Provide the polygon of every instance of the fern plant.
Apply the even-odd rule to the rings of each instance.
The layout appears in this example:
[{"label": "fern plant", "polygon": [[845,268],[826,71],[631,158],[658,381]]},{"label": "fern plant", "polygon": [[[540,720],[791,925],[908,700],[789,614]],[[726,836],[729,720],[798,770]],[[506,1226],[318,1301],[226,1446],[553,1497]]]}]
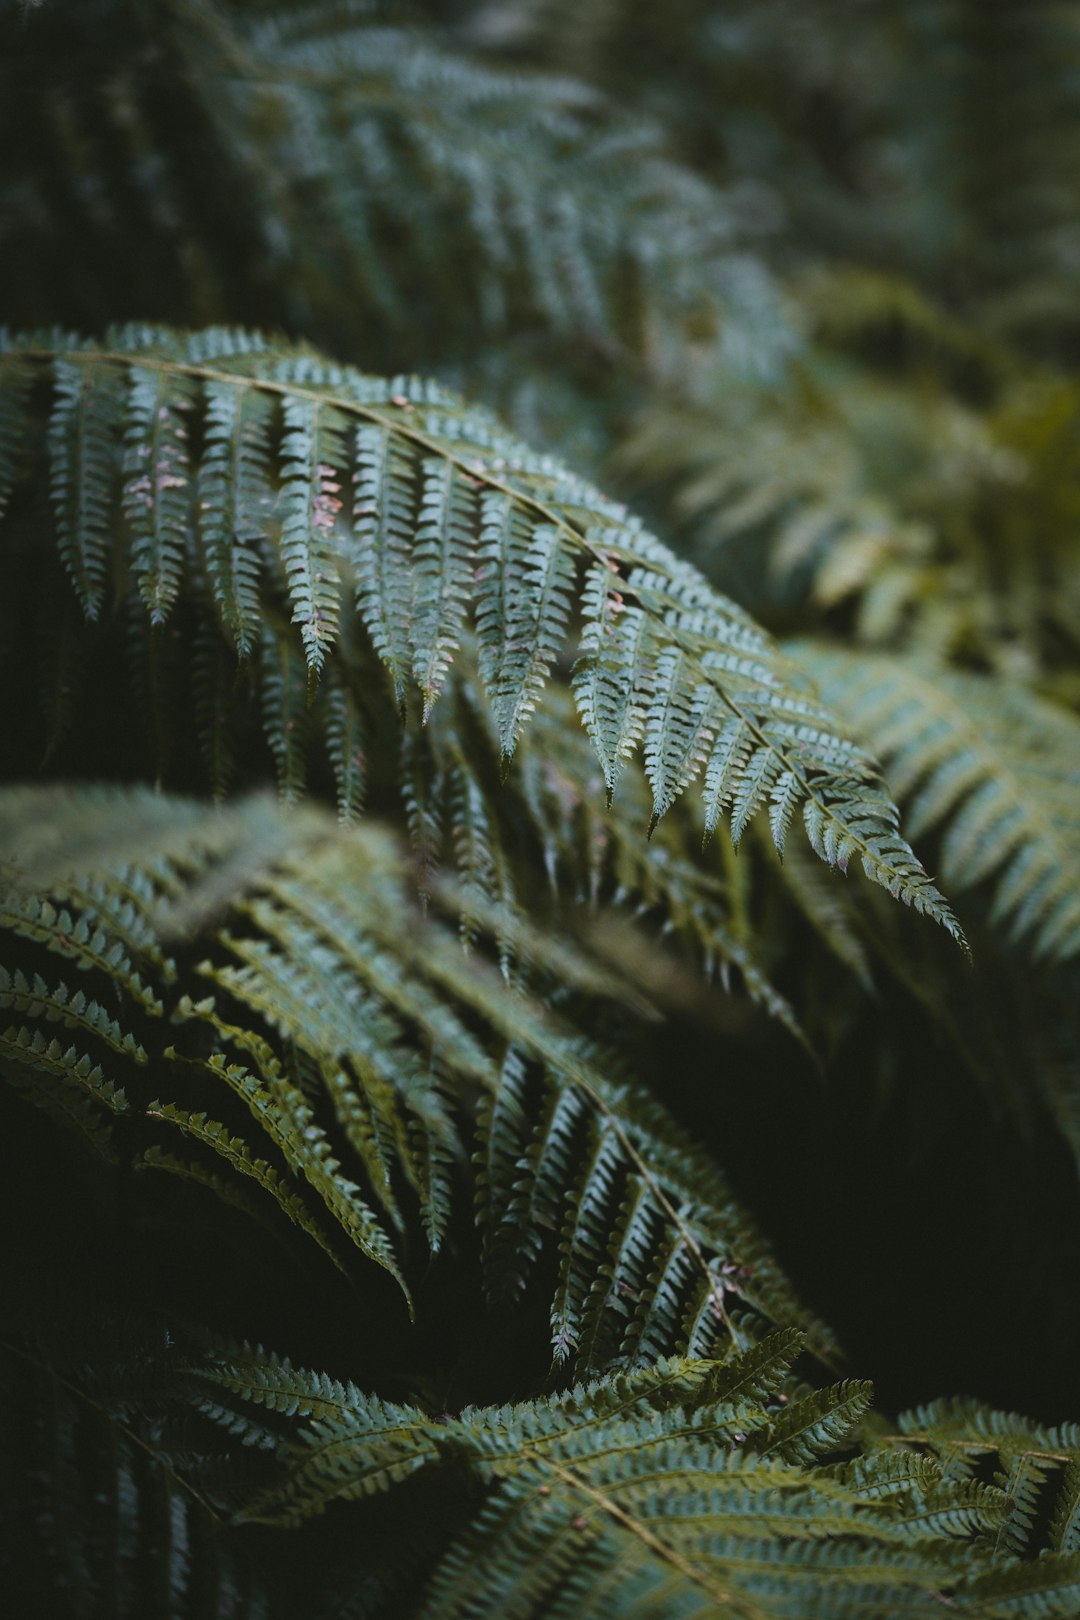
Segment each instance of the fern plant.
[{"label": "fern plant", "polygon": [[[1068,163],[1042,161],[1029,87],[1072,27],[1041,5],[1017,24],[997,6],[840,17],[828,6],[457,5],[448,9],[246,0],[95,0],[70,15],[48,0],[0,19],[0,517],[4,772],[0,795],[0,1115],[13,1149],[0,1182],[4,1224],[0,1569],[44,1615],[549,1620],[1074,1615],[1080,1598],[1075,1380],[1080,1233],[1076,871],[1077,415],[1068,323],[1046,314],[1070,277]],[[1010,150],[971,140],[959,108],[1011,107]],[[965,231],[1000,217],[1023,224],[1023,255],[987,239],[964,267]],[[1069,73],[1053,77],[1054,119],[1073,118]]]},{"label": "fern plant", "polygon": [[245,1517],[286,1523],[325,1509],[328,1503],[392,1491],[416,1473],[464,1464],[483,1500],[474,1522],[433,1568],[419,1613],[437,1615],[550,1611],[562,1615],[636,1614],[658,1604],[671,1613],[859,1612],[899,1588],[914,1611],[964,1567],[950,1536],[988,1529],[1000,1518],[1000,1500],[993,1488],[968,1486],[935,1498],[935,1481],[891,1466],[824,1464],[856,1425],[868,1391],[852,1383],[770,1407],[795,1345],[781,1337],[727,1361],[661,1360],[641,1372],[611,1375],[561,1397],[491,1410],[471,1408],[433,1420],[421,1411],[391,1405],[262,1353],[246,1351],[198,1371],[215,1387],[257,1405],[243,1427],[266,1433],[261,1408],[302,1424],[275,1456],[279,1478],[244,1509]]}]

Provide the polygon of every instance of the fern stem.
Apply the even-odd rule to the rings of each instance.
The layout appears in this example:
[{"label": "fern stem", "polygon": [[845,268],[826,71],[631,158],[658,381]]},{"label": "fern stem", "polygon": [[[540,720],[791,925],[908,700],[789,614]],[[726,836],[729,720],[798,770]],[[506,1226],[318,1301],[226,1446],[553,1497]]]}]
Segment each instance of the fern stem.
[{"label": "fern stem", "polygon": [[[1035,1448],[1017,1448],[1009,1445],[1009,1456],[1024,1459],[1037,1459],[1064,1464],[1070,1463],[1075,1457],[1075,1452],[1068,1450],[1059,1451]],[[929,1433],[918,1433],[904,1434],[897,1433],[875,1436],[876,1440],[883,1444],[940,1447],[943,1441]],[[956,1438],[950,1435],[947,1441],[948,1449],[966,1450],[978,1453],[992,1453],[1001,1451],[1004,1437],[1000,1436],[991,1439],[969,1440]]]}]

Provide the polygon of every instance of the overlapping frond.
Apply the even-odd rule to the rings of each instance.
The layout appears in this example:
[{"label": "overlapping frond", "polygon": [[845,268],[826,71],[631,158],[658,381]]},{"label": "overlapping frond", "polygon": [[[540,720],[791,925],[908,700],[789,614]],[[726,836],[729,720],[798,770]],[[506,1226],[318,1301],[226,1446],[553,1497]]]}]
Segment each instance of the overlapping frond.
[{"label": "overlapping frond", "polygon": [[[902,279],[833,267],[799,284],[818,341],[791,365],[783,388],[717,386],[709,397],[693,401],[672,392],[645,403],[634,431],[619,451],[619,465],[634,484],[649,483],[681,523],[692,553],[711,579],[764,612],[797,613],[807,629],[816,622],[874,649],[908,648],[929,659],[1014,672],[1061,669],[1065,648],[1076,644],[1078,617],[1073,520],[1080,466],[1075,446],[1080,396],[1071,377],[1050,375],[1000,351],[979,327],[963,327]],[[879,363],[884,344],[899,366]]]},{"label": "overlapping frond", "polygon": [[1041,1425],[1018,1414],[994,1410],[970,1399],[946,1399],[903,1413],[898,1422],[898,1440],[938,1458],[954,1477],[986,1477],[987,1466],[992,1465],[994,1481],[1007,1498],[1007,1511],[998,1534],[999,1546],[1016,1556],[1035,1556],[1044,1552],[1080,1556],[1080,1426],[1075,1424]]},{"label": "overlapping frond", "polygon": [[[840,1350],[798,1294],[827,1299],[891,1405],[962,1378],[1054,1410],[1075,1361],[1077,1037],[1080,396],[1075,371],[1078,25],[1055,0],[907,0],[838,22],[826,0],[498,0],[402,11],[395,0],[40,0],[0,15],[0,305],[23,328],[54,321],[105,335],[0,334],[0,648],[6,776],[47,785],[0,789],[0,1112],[8,1131],[0,1286],[0,1573],[35,1616],[248,1620],[1073,1620],[1080,1611],[1080,1432],[957,1400],[878,1417]],[[835,881],[849,864],[964,939],[899,829],[894,792],[979,929],[975,969],[868,886]],[[642,487],[663,534],[687,518],[707,579],[534,443]],[[810,643],[787,655],[722,590],[773,624],[900,654],[863,660]],[[373,376],[223,322],[286,332],[386,375]],[[502,403],[520,438],[442,385]],[[785,1267],[758,1234],[774,1220]]]},{"label": "overlapping frond", "polygon": [[[431,716],[419,750],[409,749],[404,791],[419,861],[456,874],[465,936],[477,904],[500,909],[498,929],[510,958],[526,963],[541,944],[541,935],[528,921],[529,908],[552,898],[571,908],[573,925],[587,933],[591,946],[639,982],[645,996],[701,996],[716,979],[727,989],[737,975],[750,997],[801,1039],[805,1039],[795,1010],[770,979],[757,930],[739,920],[732,887],[749,878],[746,863],[726,862],[719,873],[699,854],[703,823],[698,807],[686,796],[645,841],[650,798],[645,776],[629,772],[605,809],[596,753],[588,736],[577,726],[570,690],[552,680],[517,747],[514,771],[503,774],[497,711],[479,702],[468,650],[464,649],[460,667]],[[823,887],[835,898],[840,886],[820,867]],[[655,947],[669,941],[664,965]],[[802,845],[807,863],[819,867],[810,849]],[[542,870],[547,879],[548,897],[537,884]]]},{"label": "overlapping frond", "polygon": [[809,1426],[782,1388],[796,1342],[782,1336],[726,1360],[664,1359],[538,1401],[431,1415],[414,1406],[391,1403],[256,1349],[228,1350],[195,1370],[237,1414],[237,1433],[249,1420],[262,1435],[265,1410],[284,1416],[269,1483],[241,1511],[246,1518],[292,1525],[331,1504],[395,1491],[415,1475],[466,1478],[472,1518],[451,1535],[425,1581],[416,1612],[433,1618],[553,1615],[568,1620],[652,1613],[684,1617],[731,1613],[748,1616],[936,1614],[944,1591],[959,1596],[976,1548],[996,1532],[1006,1507],[995,1488],[951,1479],[930,1459],[910,1468],[887,1451],[837,1464],[869,1395],[866,1387],[838,1386],[812,1397],[815,1421]]},{"label": "overlapping frond", "polygon": [[[821,1358],[837,1357],[835,1342],[804,1308],[709,1157],[693,1148],[616,1052],[587,1037],[574,1019],[574,997],[633,1005],[630,987],[588,951],[552,936],[533,945],[499,906],[475,901],[467,955],[444,917],[460,905],[455,884],[433,888],[430,917],[423,922],[395,841],[374,828],[337,828],[324,812],[291,816],[264,800],[237,801],[224,813],[178,801],[171,824],[162,798],[143,791],[16,789],[0,798],[0,814],[14,857],[4,948],[13,962],[57,959],[87,990],[15,966],[0,977],[0,1005],[20,1019],[3,1039],[3,1072],[43,1107],[75,1114],[101,1147],[140,1167],[200,1184],[240,1207],[279,1213],[347,1270],[350,1247],[391,1275],[411,1299],[418,1231],[436,1254],[457,1211],[468,1212],[468,1152],[477,1157],[478,1215],[489,1298],[502,1309],[553,1266],[551,1325],[555,1362],[597,1371],[617,1360],[639,1363],[680,1347],[706,1355],[726,1341],[749,1345],[774,1323],[798,1322]],[[114,847],[116,821],[131,823],[131,850]],[[64,848],[65,828],[79,826],[78,850]],[[519,964],[507,984],[506,951]],[[169,953],[182,943],[186,966]],[[43,892],[25,889],[33,873]]]},{"label": "overlapping frond", "polygon": [[318,211],[356,256],[370,289],[389,317],[401,319],[401,289],[383,244],[404,229],[413,239],[417,259],[434,259],[451,233],[459,251],[471,248],[477,267],[476,303],[489,324],[502,323],[514,307],[515,287],[527,286],[532,306],[558,333],[582,332],[605,344],[630,336],[640,301],[668,320],[714,307],[775,303],[772,333],[759,307],[762,345],[778,351],[787,335],[780,300],[760,271],[753,287],[740,288],[740,266],[732,249],[739,219],[735,201],[666,157],[656,129],[616,108],[580,81],[503,70],[451,49],[433,32],[407,31],[373,19],[370,8],[337,1],[232,30],[223,104],[213,110],[245,159],[267,211],[302,222],[300,208],[281,208],[283,159],[298,148],[304,151],[306,184],[316,193]]},{"label": "overlapping frond", "polygon": [[[571,1361],[586,1374],[621,1359],[641,1363],[680,1345],[691,1354],[709,1354],[717,1342],[751,1343],[763,1321],[800,1321],[817,1353],[828,1361],[838,1353],[829,1331],[809,1318],[716,1172],[642,1092],[601,1068],[603,1053],[576,1055],[546,1042],[549,1061],[539,1073],[524,1042],[507,1053],[497,1090],[481,1111],[478,1179],[487,1289],[495,1304],[511,1303],[535,1285],[537,1261],[557,1242],[559,1259],[550,1315],[555,1367]],[[741,1234],[736,1247],[718,1239],[734,1222]]]},{"label": "overlapping frond", "polygon": [[1080,952],[1080,726],[1071,714],[1041,699],[1014,681],[929,667],[915,660],[861,655],[801,641],[793,650],[819,683],[825,696],[884,761],[891,787],[904,804],[914,833],[940,830],[941,877],[954,893],[989,878],[996,882],[992,917],[1015,939],[1024,939],[1036,956],[1065,959]]},{"label": "overlapping frond", "polygon": [[[261,636],[263,720],[287,796],[304,786],[306,707],[353,611],[388,670],[399,702],[411,686],[431,711],[472,612],[481,644],[480,677],[496,717],[502,753],[509,758],[552,664],[572,648],[568,619],[581,620],[574,680],[577,703],[611,791],[622,759],[639,744],[653,795],[653,825],[696,778],[703,778],[708,832],[727,816],[736,842],[754,814],[768,808],[779,847],[798,808],[810,843],[822,859],[843,869],[855,858],[872,879],[962,937],[944,901],[897,830],[896,816],[867,757],[841,736],[830,715],[799,688],[764,632],[615,505],[547,458],[534,455],[489,418],[433,385],[412,380],[381,381],[232,332],[184,339],[133,328],[112,334],[101,348],[41,337],[10,341],[0,366],[0,391],[21,399],[26,367],[35,367],[56,411],[79,409],[49,382],[58,364],[123,398],[113,433],[93,412],[94,431],[82,460],[53,463],[54,495],[70,532],[81,533],[80,501],[96,516],[114,494],[120,506],[109,570],[130,573],[153,626],[164,623],[182,586],[203,615],[211,608],[226,640],[242,657],[252,615],[239,596],[266,579]],[[246,560],[227,567],[221,558],[224,470],[215,415],[223,386],[235,388],[240,421],[248,394],[268,401],[277,497],[258,534],[233,535]],[[180,512],[210,511],[205,568],[192,567]],[[189,465],[189,445],[206,438],[209,471]],[[146,643],[152,676],[164,657],[152,639]],[[232,467],[246,489],[251,466],[233,457]],[[301,628],[298,646],[281,620],[286,613]],[[262,560],[257,572],[246,557],[252,544]],[[83,609],[99,612],[98,585]],[[212,497],[197,494],[207,477]]]},{"label": "overlapping frond", "polygon": [[1001,1616],[1067,1617],[1074,1612],[1080,1591],[1080,1429],[1075,1424],[1041,1425],[1018,1414],[994,1410],[971,1399],[945,1399],[902,1414],[890,1443],[935,1460],[951,1482],[984,1481],[1000,1492],[1004,1510],[993,1536],[1001,1567],[978,1575],[969,1586],[966,1598],[973,1612]]}]

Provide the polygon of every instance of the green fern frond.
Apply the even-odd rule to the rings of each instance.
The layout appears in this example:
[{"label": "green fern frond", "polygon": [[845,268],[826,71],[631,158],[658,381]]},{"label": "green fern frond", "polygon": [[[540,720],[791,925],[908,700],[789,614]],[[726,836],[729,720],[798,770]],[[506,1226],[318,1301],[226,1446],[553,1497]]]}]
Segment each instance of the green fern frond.
[{"label": "green fern frond", "polygon": [[[182,374],[147,368],[135,363],[126,371],[127,396],[123,410],[124,470],[122,505],[130,536],[130,567],[153,627],[165,624],[179,593],[191,516],[193,473],[188,450],[188,420],[197,390],[194,380]],[[104,482],[105,469],[91,450],[88,459],[89,474]]]},{"label": "green fern frond", "polygon": [[293,622],[299,624],[309,670],[316,681],[337,635],[340,587],[334,556],[333,532],[341,505],[338,469],[344,465],[344,440],[350,425],[344,414],[309,397],[284,395],[281,405],[281,559],[286,577]]},{"label": "green fern frond", "polygon": [[[129,1147],[139,1168],[164,1170],[246,1204],[258,1193],[346,1267],[341,1235],[411,1295],[416,1278],[406,1261],[417,1219],[435,1253],[462,1202],[469,1145],[479,1162],[477,1211],[490,1298],[516,1300],[544,1253],[555,1258],[550,1321],[555,1362],[595,1372],[619,1357],[636,1365],[681,1347],[698,1356],[730,1341],[749,1344],[778,1324],[799,1323],[813,1352],[829,1360],[839,1354],[828,1332],[807,1313],[708,1156],[694,1149],[616,1054],[584,1036],[574,1011],[600,994],[626,1006],[626,991],[584,947],[551,939],[519,946],[503,902],[473,902],[470,954],[447,924],[461,903],[455,884],[434,890],[429,918],[422,923],[395,842],[370,827],[344,828],[313,809],[296,818],[258,798],[220,812],[178,801],[172,823],[163,797],[147,802],[135,859],[117,867],[109,830],[132,806],[134,827],[144,807],[144,791],[86,789],[81,852],[95,876],[79,877],[77,849],[61,860],[55,848],[64,828],[79,826],[77,791],[15,789],[0,804],[16,858],[25,840],[31,870],[56,872],[71,911],[17,890],[7,924],[20,950],[44,944],[88,977],[81,998],[54,994],[24,973],[3,986],[26,1025],[16,1056],[58,1064],[98,1102],[99,1067],[50,1041],[49,1023],[76,1014],[102,1050],[128,1060]],[[153,1064],[156,1096],[146,1086],[144,1027],[168,1016],[172,1040]],[[127,941],[97,940],[87,916],[113,921]],[[179,962],[163,952],[163,929],[186,942]],[[117,1010],[103,1021],[91,1010],[90,988]],[[193,1152],[178,1159],[169,1139],[180,1134]]]},{"label": "green fern frond", "polygon": [[979,1577],[963,1588],[961,1597],[973,1613],[991,1615],[996,1620],[1069,1620],[1080,1601],[1080,1555],[1067,1557],[1046,1553],[1036,1560]]},{"label": "green fern frond", "polygon": [[162,1004],[134,967],[122,941],[114,937],[108,929],[98,924],[93,914],[88,917],[34,896],[15,896],[0,907],[0,925],[54,953],[69,959],[82,970],[95,970],[121,986],[148,1013],[160,1015]]},{"label": "green fern frond", "polygon": [[208,381],[205,389],[204,448],[199,471],[198,496],[198,529],[204,565],[225,631],[241,658],[249,656],[258,642],[260,622],[259,574],[265,563],[266,532],[272,520],[274,495],[270,434],[273,401],[269,397],[229,382]]},{"label": "green fern frond", "polygon": [[[866,757],[839,736],[828,715],[794,687],[768,638],[742,613],[596,491],[514,441],[489,419],[431,385],[384,383],[230,333],[172,340],[139,329],[111,334],[106,348],[54,348],[40,338],[9,343],[0,371],[19,390],[28,362],[45,373],[65,364],[128,395],[114,434],[96,417],[89,469],[107,497],[115,481],[114,454],[122,443],[140,465],[128,479],[128,509],[113,566],[131,567],[153,623],[163,622],[184,582],[198,602],[199,578],[182,582],[179,505],[192,497],[184,443],[206,435],[204,424],[224,385],[272,400],[280,534],[272,538],[273,566],[301,632],[302,658],[270,600],[262,617],[263,718],[286,798],[303,791],[308,701],[343,625],[342,567],[355,567],[360,617],[389,672],[400,704],[408,671],[430,712],[473,609],[486,650],[482,664],[505,752],[538,699],[545,671],[562,651],[571,606],[587,615],[578,697],[611,789],[619,762],[640,735],[656,821],[703,771],[710,827],[726,807],[735,837],[770,796],[775,836],[781,843],[797,804],[811,845],[824,861],[844,868],[856,857],[871,878],[960,936],[949,910],[896,830],[896,819]],[[639,610],[645,642],[608,665],[604,643],[629,602]],[[207,569],[218,617],[242,636],[226,569]],[[339,530],[338,498],[354,487],[368,530]],[[493,548],[504,548],[499,603],[492,605]],[[519,521],[486,527],[480,498]],[[70,468],[53,462],[61,498],[72,483]],[[211,481],[227,476],[211,440]],[[370,429],[383,437],[374,478]],[[146,417],[151,379],[161,420]],[[479,582],[470,558],[478,545],[485,553]],[[616,682],[633,682],[630,698],[614,696]],[[369,431],[360,460],[355,430]],[[536,552],[520,551],[524,531]]]},{"label": "green fern frond", "polygon": [[[541,695],[552,665],[567,637],[575,578],[573,560],[554,525],[530,524],[526,515],[507,493],[489,492],[483,497],[479,555],[481,568],[475,611],[480,673],[491,703],[504,759],[512,757],[521,731]],[[517,589],[518,582],[529,581],[531,597]]]},{"label": "green fern frond", "polygon": [[999,1535],[999,1546],[1014,1556],[1030,1557],[1043,1552],[1073,1556],[1080,1548],[1080,1426],[1071,1423],[1045,1428],[1019,1415],[990,1409],[972,1400],[942,1400],[901,1415],[897,1428],[905,1440],[939,1459],[953,1474],[972,1474],[981,1462],[995,1463],[994,1483],[1006,1494],[1007,1510]]},{"label": "green fern frond", "polygon": [[545,1040],[547,1064],[539,1072],[528,1072],[529,1045],[541,1056],[536,1033],[519,1024],[495,1101],[481,1112],[482,1216],[486,1232],[488,1288],[497,1299],[517,1297],[531,1274],[548,1233],[559,1236],[559,1278],[552,1304],[552,1343],[556,1366],[574,1355],[582,1371],[596,1371],[618,1356],[640,1358],[686,1344],[691,1354],[709,1354],[728,1334],[737,1335],[728,1308],[741,1303],[770,1321],[798,1321],[815,1349],[827,1361],[837,1354],[830,1335],[797,1304],[722,1180],[646,1099],[623,1081],[609,1079],[565,1045],[561,1055]]},{"label": "green fern frond", "polygon": [[788,1461],[806,1464],[816,1461],[822,1453],[835,1450],[849,1437],[868,1408],[872,1397],[872,1385],[853,1381],[822,1392],[816,1392],[790,1404],[773,1422],[757,1447],[763,1455],[776,1454]]},{"label": "green fern frond", "polygon": [[649,691],[652,641],[650,620],[643,609],[611,594],[610,567],[594,564],[588,571],[582,597],[583,634],[574,674],[574,689],[582,718],[597,751],[604,774],[610,804],[622,766],[640,743],[645,724],[644,695]]},{"label": "green fern frond", "polygon": [[[116,494],[114,486],[115,437],[123,417],[122,376],[72,360],[58,359],[53,372],[55,399],[49,422],[48,435],[58,552],[88,619],[95,620],[101,612],[107,586]],[[5,399],[4,411],[24,438],[27,424],[14,415],[26,387],[26,373],[19,367],[12,377],[11,388],[0,391]]]},{"label": "green fern frond", "polygon": [[476,527],[475,491],[450,458],[428,457],[421,464],[420,490],[413,541],[413,612],[412,616],[413,674],[423,698],[425,719],[429,715],[457,647],[474,579],[473,534]]},{"label": "green fern frond", "polygon": [[[289,1456],[285,1479],[246,1507],[242,1516],[250,1521],[273,1516],[275,1522],[296,1523],[337,1499],[355,1499],[387,1491],[439,1456],[429,1435],[437,1434],[437,1426],[416,1409],[389,1403],[317,1372],[294,1367],[289,1358],[246,1346],[235,1346],[206,1366],[194,1368],[197,1375],[241,1400],[277,1414],[308,1420]],[[235,1421],[250,1422],[242,1408]]]},{"label": "green fern frond", "polygon": [[102,1154],[110,1156],[112,1135],[106,1116],[126,1113],[129,1106],[123,1089],[115,1085],[89,1055],[49,1037],[40,1029],[22,1025],[9,1027],[0,1037],[0,1074],[37,1107],[52,1115],[63,1124],[73,1126]]},{"label": "green fern frond", "polygon": [[796,1329],[786,1329],[768,1336],[746,1350],[729,1352],[724,1358],[711,1365],[708,1377],[708,1394],[713,1401],[743,1400],[764,1404],[779,1392],[792,1365],[803,1348],[803,1337]]},{"label": "green fern frond", "polygon": [[[418,264],[442,262],[449,241],[475,270],[469,303],[488,327],[501,328],[521,304],[558,335],[583,337],[604,348],[641,341],[634,320],[643,301],[655,312],[653,343],[704,309],[716,320],[740,302],[738,277],[731,273],[731,206],[725,194],[666,158],[658,132],[573,79],[503,71],[456,51],[434,33],[389,27],[363,6],[308,6],[243,28],[232,18],[227,47],[200,45],[202,80],[214,84],[216,123],[226,128],[263,208],[296,231],[312,215],[346,257],[357,286],[395,327],[408,323],[400,285],[387,262],[386,235],[406,234]],[[763,273],[739,313],[760,325],[761,363],[791,340],[780,299]],[[315,206],[283,177],[298,142],[304,151],[306,189]],[[310,261],[294,237],[289,254],[301,266]]]},{"label": "green fern frond", "polygon": [[[230,1063],[220,1051],[201,1063],[206,1072],[238,1098],[288,1166],[298,1182],[307,1181],[327,1212],[359,1250],[395,1278],[411,1306],[411,1297],[390,1237],[359,1187],[344,1170],[300,1089],[291,1081],[269,1047],[260,1038],[215,1018],[211,1007],[193,1004],[186,998],[179,1002],[173,1017],[179,1021],[206,1021],[225,1041],[231,1041],[254,1058],[254,1071],[242,1063]],[[165,1103],[151,1104],[148,1111],[206,1142],[242,1172],[252,1175],[281,1203],[277,1176],[268,1176],[262,1160],[253,1161],[242,1143],[230,1138],[216,1122],[207,1122],[204,1116],[176,1116]],[[297,1202],[290,1197],[283,1206],[292,1219],[310,1229],[310,1223],[301,1218]],[[165,1057],[177,1057],[175,1049],[169,1048]]]},{"label": "green fern frond", "polygon": [[1080,815],[1077,810],[1080,781],[1080,729],[1074,717],[1002,678],[927,669],[910,660],[860,656],[801,642],[792,650],[819,682],[827,699],[882,756],[892,788],[906,805],[914,832],[940,829],[943,880],[956,892],[992,877],[996,882],[993,916],[1014,938],[1026,940],[1035,955],[1066,960],[1080,951]]},{"label": "green fern frond", "polygon": [[[711,1334],[723,1331],[722,1289],[705,1257],[726,1262],[731,1252],[722,1235],[734,1220],[738,1234],[732,1286],[769,1320],[807,1320],[762,1251],[746,1215],[737,1211],[722,1180],[671,1131],[663,1116],[623,1082],[611,1083],[600,1065],[609,1061],[535,1007],[466,963],[443,932],[430,927],[421,938],[388,929],[389,907],[373,907],[347,862],[333,858],[313,870],[310,863],[271,883],[273,897],[286,911],[259,900],[250,913],[261,934],[284,943],[287,954],[244,945],[244,970],[215,969],[214,982],[257,1008],[293,1039],[322,1043],[323,1054],[366,1053],[410,1097],[400,1019],[420,1027],[460,1077],[473,1077],[495,1100],[480,1102],[481,1158],[487,1169],[482,1207],[492,1288],[516,1296],[540,1249],[541,1230],[559,1231],[568,1188],[575,1189],[596,1244],[565,1247],[560,1296],[594,1289],[590,1260],[601,1266],[594,1293],[594,1324],[604,1324],[591,1366],[615,1352],[607,1342],[633,1301],[639,1336],[668,1348],[679,1340],[688,1291],[701,1290],[717,1304]],[[600,1163],[591,1175],[580,1159],[575,1130],[591,1117],[608,1143],[620,1186],[627,1175],[640,1186],[646,1248],[616,1237],[620,1217]],[[550,1118],[532,1126],[513,1100],[524,1064],[546,1095]],[[499,1073],[480,1049],[461,1016],[482,1019],[509,1051]],[[383,1004],[382,1020],[392,1042],[383,1060],[371,1046],[379,1026],[371,1006],[343,976],[346,971]],[[576,1335],[561,1322],[552,1324],[556,1346],[569,1347]],[[665,1271],[651,1278],[657,1255],[667,1242],[675,1247]],[[826,1334],[815,1324],[814,1345],[832,1355]],[[438,1116],[427,1121],[428,1137],[439,1142]],[[609,1276],[611,1246],[624,1255]],[[319,1015],[327,1019],[325,1035],[317,1035]]]},{"label": "green fern frond", "polygon": [[[266,1161],[255,1157],[242,1138],[232,1136],[224,1125],[207,1117],[206,1112],[191,1112],[156,1099],[144,1109],[148,1118],[172,1126],[225,1161],[232,1172],[252,1180],[271,1197],[289,1220],[313,1238],[339,1268],[344,1269],[336,1253],[319,1224],[285,1178]],[[185,1165],[159,1148],[149,1148],[135,1161],[137,1168],[157,1168],[202,1181],[221,1196],[223,1186],[228,1200],[236,1188],[208,1174],[203,1167]]]},{"label": "green fern frond", "polygon": [[414,490],[415,466],[408,447],[397,439],[388,425],[360,422],[356,426],[356,465],[354,477],[354,529],[357,545],[357,605],[374,646],[390,674],[398,707],[404,706],[407,680],[412,664],[409,639],[414,589],[409,560],[414,528],[415,496]]},{"label": "green fern frond", "polygon": [[[205,803],[140,787],[79,782],[75,785],[5,785],[0,797],[0,845],[11,864],[0,869],[7,898],[71,889],[77,901],[92,905],[108,924],[123,916],[140,929],[136,943],[140,951],[205,920],[204,913],[191,911],[191,899],[206,900],[206,916],[223,897],[207,892],[208,871],[247,854],[243,877],[272,865],[282,850],[326,831],[323,815],[293,809],[286,818],[268,796],[253,795],[208,813]],[[155,954],[152,959],[168,973],[167,958]],[[228,876],[236,877],[240,869],[232,865]]]},{"label": "green fern frond", "polygon": [[[280,1439],[275,1479],[243,1509],[244,1517],[287,1524],[323,1511],[331,1502],[396,1490],[412,1474],[464,1470],[484,1493],[478,1509],[448,1546],[426,1585],[419,1612],[434,1617],[550,1613],[564,1619],[654,1612],[692,1616],[729,1612],[753,1616],[935,1613],[943,1590],[960,1588],[972,1561],[960,1544],[982,1536],[1000,1517],[1000,1497],[980,1487],[950,1484],[932,1462],[909,1468],[889,1453],[843,1466],[799,1464],[756,1456],[757,1435],[771,1433],[770,1391],[792,1346],[776,1343],[722,1363],[671,1360],[583,1385],[542,1401],[428,1417],[418,1408],[392,1404],[259,1351],[230,1352],[199,1367],[196,1374],[240,1403],[241,1433],[246,1405],[266,1406],[292,1420]],[[850,1394],[842,1389],[816,1397],[818,1411],[850,1414]]]}]

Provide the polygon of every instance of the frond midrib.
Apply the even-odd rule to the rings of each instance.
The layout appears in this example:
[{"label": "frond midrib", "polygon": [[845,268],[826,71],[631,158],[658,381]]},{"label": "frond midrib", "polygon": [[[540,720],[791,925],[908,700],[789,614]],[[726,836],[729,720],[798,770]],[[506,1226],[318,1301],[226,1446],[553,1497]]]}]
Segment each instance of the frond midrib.
[{"label": "frond midrib", "polygon": [[573,1471],[546,1454],[524,1446],[518,1454],[543,1469],[549,1470],[566,1486],[590,1500],[606,1515],[635,1537],[653,1554],[674,1568],[694,1585],[703,1590],[717,1605],[734,1614],[743,1614],[750,1620],[765,1620],[764,1612],[756,1605],[715,1582],[712,1577],[652,1532],[649,1527],[605,1492],[581,1478]]}]

